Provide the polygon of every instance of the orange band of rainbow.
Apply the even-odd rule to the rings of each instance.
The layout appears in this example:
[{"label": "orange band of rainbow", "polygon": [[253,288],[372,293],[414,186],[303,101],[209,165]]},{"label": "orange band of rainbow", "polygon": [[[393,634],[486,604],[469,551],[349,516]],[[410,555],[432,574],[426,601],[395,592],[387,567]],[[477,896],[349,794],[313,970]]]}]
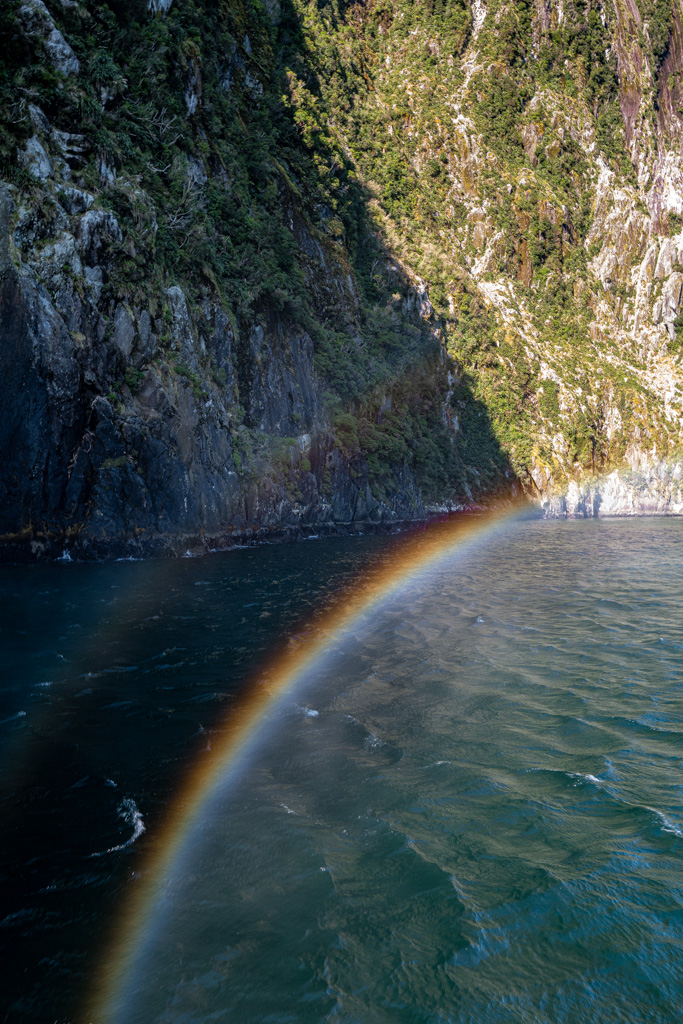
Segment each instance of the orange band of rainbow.
[{"label": "orange band of rainbow", "polygon": [[304,636],[277,654],[265,674],[265,685],[252,686],[238,707],[233,707],[218,745],[202,758],[179,795],[167,824],[160,831],[151,862],[143,869],[144,879],[135,887],[117,927],[113,942],[100,975],[89,1013],[84,1016],[89,1024],[119,1024],[127,1019],[124,1007],[126,982],[144,944],[161,892],[211,797],[237,764],[249,745],[257,740],[261,725],[308,671],[348,629],[358,625],[361,619],[439,561],[498,533],[513,521],[529,514],[529,505],[518,505],[482,515],[450,517],[400,539],[366,576],[342,593]]}]

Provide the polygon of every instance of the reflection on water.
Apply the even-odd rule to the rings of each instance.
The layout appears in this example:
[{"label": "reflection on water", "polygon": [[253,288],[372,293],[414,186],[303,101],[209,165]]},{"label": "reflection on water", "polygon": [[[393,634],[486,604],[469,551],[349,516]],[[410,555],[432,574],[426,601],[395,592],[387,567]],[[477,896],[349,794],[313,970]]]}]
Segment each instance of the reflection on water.
[{"label": "reflection on water", "polygon": [[[678,1022],[682,986],[683,718],[681,711],[683,522],[667,520],[519,524],[479,550],[442,562],[329,652],[277,714],[238,774],[218,792],[175,864],[121,990],[115,1024],[315,1022],[439,1022]],[[121,892],[135,892],[142,851],[151,850],[178,775],[209,745],[246,672],[281,633],[367,562],[387,542],[365,538],[253,551],[189,562],[38,569],[30,585],[25,569],[4,592],[15,659],[1,717],[9,812],[24,861],[14,914],[1,932],[17,965],[40,953],[70,999],[72,1014],[92,962],[84,953],[105,919],[116,920]],[[16,985],[14,1020],[55,1020],[43,982],[29,995]],[[23,642],[16,633],[42,611]]]}]

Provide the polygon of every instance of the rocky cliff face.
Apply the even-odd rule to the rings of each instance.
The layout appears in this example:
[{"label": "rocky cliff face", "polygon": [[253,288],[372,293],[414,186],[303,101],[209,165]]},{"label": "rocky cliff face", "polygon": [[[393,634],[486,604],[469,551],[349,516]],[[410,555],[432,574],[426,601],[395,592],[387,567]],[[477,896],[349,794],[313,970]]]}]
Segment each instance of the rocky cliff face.
[{"label": "rocky cliff face", "polygon": [[190,0],[107,2],[8,0],[2,11],[0,251],[2,388],[0,505],[6,552],[181,550],[204,535],[207,544],[260,531],[295,532],[333,524],[383,523],[424,515],[428,503],[457,503],[518,486],[551,509],[677,510],[683,403],[681,358],[683,282],[683,12],[679,0],[531,3],[521,0],[369,0],[353,4],[303,0],[198,5]]},{"label": "rocky cliff face", "polygon": [[[373,121],[374,140],[355,132],[356,151],[393,247],[429,283],[431,300],[444,320],[448,349],[491,416],[493,431],[530,495],[547,503],[591,488],[614,471],[633,498],[629,508],[677,507],[668,487],[681,453],[682,399],[680,311],[683,294],[682,62],[682,19],[680,2],[532,3],[497,0],[471,5],[445,0],[421,4],[370,4],[363,7],[364,57],[373,85],[366,93],[364,119]],[[400,156],[401,176],[389,158],[390,152]],[[645,481],[642,465],[660,467]],[[312,5],[306,6],[308,19],[316,21]]]},{"label": "rocky cliff face", "polygon": [[[179,552],[257,537],[295,536],[325,529],[380,526],[425,516],[425,501],[458,502],[472,496],[450,416],[449,396],[456,373],[422,283],[390,255],[371,227],[348,165],[334,187],[352,195],[342,221],[335,198],[321,184],[331,171],[317,166],[323,146],[302,144],[291,110],[279,97],[287,75],[280,62],[301,43],[278,5],[256,10],[240,3],[202,12],[189,3],[87,4],[27,1],[10,4],[4,16],[6,118],[2,140],[6,182],[0,188],[0,368],[0,529],[4,557]],[[390,267],[392,294],[362,279],[366,263]]]},{"label": "rocky cliff face", "polygon": [[409,467],[393,467],[392,487],[373,493],[367,465],[359,453],[346,453],[336,441],[324,402],[323,383],[315,370],[312,338],[299,326],[288,324],[270,310],[240,331],[216,297],[209,293],[192,309],[180,285],[167,286],[152,306],[129,303],[125,294],[104,305],[101,295],[123,233],[113,213],[97,207],[94,196],[71,184],[53,200],[48,238],[33,201],[25,204],[14,189],[0,191],[2,321],[1,340],[3,378],[0,441],[4,457],[0,528],[10,557],[70,551],[90,555],[183,550],[251,537],[312,532],[324,526],[381,524],[425,516],[423,496]]}]

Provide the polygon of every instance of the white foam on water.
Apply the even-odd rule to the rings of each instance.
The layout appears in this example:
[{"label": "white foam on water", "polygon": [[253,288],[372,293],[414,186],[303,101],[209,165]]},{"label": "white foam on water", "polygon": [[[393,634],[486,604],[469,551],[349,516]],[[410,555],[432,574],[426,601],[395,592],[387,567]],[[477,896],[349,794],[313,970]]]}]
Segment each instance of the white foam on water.
[{"label": "white foam on water", "polygon": [[319,712],[316,710],[308,707],[295,704],[296,710],[301,713],[307,717],[315,718],[319,716]]},{"label": "white foam on water", "polygon": [[598,785],[605,785],[607,781],[588,773],[572,772],[557,768],[532,767],[524,770],[527,773],[543,773],[547,772],[553,774],[564,775],[565,777],[577,780],[573,785],[577,785],[579,781],[588,782]]},{"label": "white foam on water", "polygon": [[370,750],[377,749],[385,745],[383,741],[379,737],[372,733],[371,733],[365,738],[364,745],[365,749]]},{"label": "white foam on water", "polygon": [[654,808],[648,807],[647,809],[651,811],[657,818],[663,832],[664,831],[675,835],[680,838],[683,838],[683,829],[677,825],[658,810]]},{"label": "white foam on water", "polygon": [[7,723],[26,716],[27,712],[23,710],[7,718],[0,721],[0,725]]},{"label": "white foam on water", "polygon": [[589,773],[567,772],[567,775],[578,780],[578,779],[600,785],[605,781]]},{"label": "white foam on water", "polygon": [[106,780],[105,778],[105,785],[106,785],[113,788],[118,788],[116,782],[115,782],[111,779],[107,778]]},{"label": "white foam on water", "polygon": [[133,799],[128,797],[123,799],[118,808],[119,816],[133,827],[133,833],[129,839],[125,842],[114,846],[104,851],[97,852],[89,855],[92,858],[98,857],[123,850],[133,845],[138,838],[146,831],[142,815]]}]

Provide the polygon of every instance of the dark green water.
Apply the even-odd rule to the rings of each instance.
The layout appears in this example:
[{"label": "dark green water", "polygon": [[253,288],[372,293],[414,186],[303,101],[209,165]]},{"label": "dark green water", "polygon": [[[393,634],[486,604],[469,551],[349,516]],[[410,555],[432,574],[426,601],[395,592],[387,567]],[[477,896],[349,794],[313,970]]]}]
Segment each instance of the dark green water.
[{"label": "dark green water", "polygon": [[[412,1022],[416,1024],[678,1022],[683,991],[683,605],[683,520],[521,523],[467,553],[445,560],[339,641],[268,721],[259,740],[211,799],[176,861],[118,994],[116,1024]],[[73,1020],[97,958],[92,951],[133,886],[144,848],[151,850],[178,780],[210,742],[250,666],[257,665],[273,642],[389,541],[363,538],[233,553],[195,561],[8,571],[3,596],[12,684],[2,694],[8,709],[1,727],[16,904],[3,923],[3,962],[14,1007],[6,1020]],[[138,812],[148,830],[126,847],[136,830]]]}]

